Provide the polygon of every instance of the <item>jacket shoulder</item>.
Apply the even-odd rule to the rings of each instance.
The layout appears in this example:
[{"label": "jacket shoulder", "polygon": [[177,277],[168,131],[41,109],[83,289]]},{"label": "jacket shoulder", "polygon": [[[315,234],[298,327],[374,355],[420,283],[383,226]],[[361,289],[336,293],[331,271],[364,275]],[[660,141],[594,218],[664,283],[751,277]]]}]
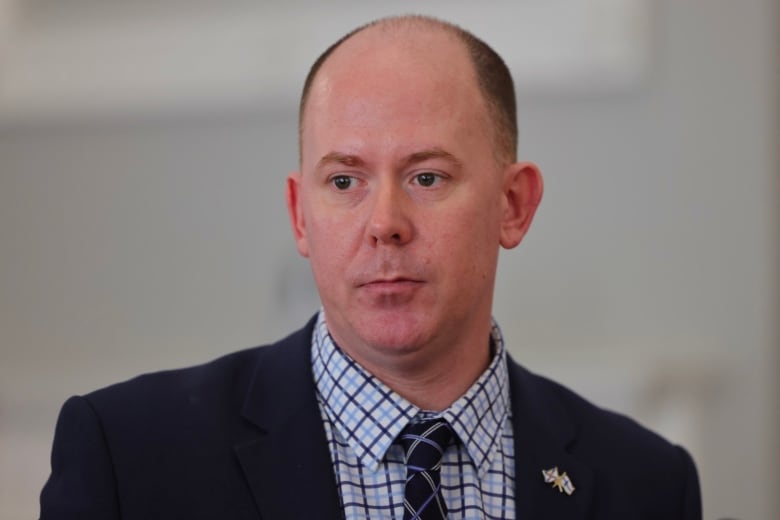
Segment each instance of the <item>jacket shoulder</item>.
[{"label": "jacket shoulder", "polygon": [[610,517],[612,513],[634,511],[643,518],[701,518],[701,503],[697,472],[692,459],[685,449],[672,443],[627,416],[598,406],[566,387],[545,377],[534,374],[513,362],[510,366],[513,411],[520,416],[514,420],[522,435],[524,424],[535,424],[534,432],[529,434],[540,445],[545,445],[551,438],[575,459],[592,472],[597,492],[594,505],[602,517]]},{"label": "jacket shoulder", "polygon": [[570,447],[575,451],[584,451],[583,456],[591,452],[598,457],[594,462],[604,459],[609,453],[619,459],[623,454],[641,452],[651,454],[653,458],[666,456],[677,457],[675,446],[660,435],[642,425],[634,419],[623,414],[600,407],[567,387],[550,379],[528,372],[528,376],[534,379],[541,391],[555,397],[563,415],[569,422],[574,433],[574,441]]},{"label": "jacket shoulder", "polygon": [[216,424],[222,424],[226,427],[240,420],[240,413],[248,391],[253,384],[259,369],[270,364],[298,364],[305,358],[312,328],[308,326],[275,343],[234,352],[200,365],[145,374],[92,392],[83,396],[103,422],[104,427],[116,426],[136,431],[144,425],[177,426],[181,432],[198,426],[197,422],[208,423],[212,426],[197,431],[213,431]]},{"label": "jacket shoulder", "polygon": [[274,344],[236,352],[198,366],[147,374],[66,401],[59,415],[52,454],[52,473],[41,495],[42,518],[118,518],[120,514],[127,518],[198,517],[255,518],[256,508],[236,452],[237,447],[257,440],[263,433],[256,423],[248,419],[246,411],[253,409],[249,397],[254,394],[268,400],[298,387],[297,383],[307,377],[311,327],[307,327]]}]

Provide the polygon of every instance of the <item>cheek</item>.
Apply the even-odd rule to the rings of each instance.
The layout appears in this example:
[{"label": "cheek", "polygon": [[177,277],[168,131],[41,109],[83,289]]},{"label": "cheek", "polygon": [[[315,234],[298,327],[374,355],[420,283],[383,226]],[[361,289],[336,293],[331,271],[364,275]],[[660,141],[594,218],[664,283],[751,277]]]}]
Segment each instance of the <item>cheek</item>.
[{"label": "cheek", "polygon": [[468,228],[474,254],[483,264],[487,262],[491,268],[495,268],[494,264],[497,258],[498,250],[500,246],[501,224],[501,210],[500,201],[491,198],[489,202],[478,207],[468,216]]},{"label": "cheek", "polygon": [[498,247],[498,238],[500,231],[500,224],[495,202],[489,203],[473,200],[471,204],[462,204],[454,211],[450,212],[447,229],[448,240],[455,242],[462,242],[465,247],[472,247],[475,253],[482,252],[490,245],[494,244]]},{"label": "cheek", "polygon": [[310,219],[308,223],[308,240],[310,251],[310,259],[314,270],[323,274],[337,275],[339,271],[343,270],[351,256],[350,251],[355,239],[355,233],[354,224],[347,219],[342,219],[333,216],[326,218]]},{"label": "cheek", "polygon": [[443,260],[445,266],[449,264],[449,270],[457,271],[457,275],[463,276],[484,278],[488,277],[495,264],[499,241],[499,229],[492,212],[488,212],[483,209],[476,211],[461,211],[453,215],[446,221],[446,225],[440,226],[438,232],[433,234],[433,240],[436,241],[437,256]]}]

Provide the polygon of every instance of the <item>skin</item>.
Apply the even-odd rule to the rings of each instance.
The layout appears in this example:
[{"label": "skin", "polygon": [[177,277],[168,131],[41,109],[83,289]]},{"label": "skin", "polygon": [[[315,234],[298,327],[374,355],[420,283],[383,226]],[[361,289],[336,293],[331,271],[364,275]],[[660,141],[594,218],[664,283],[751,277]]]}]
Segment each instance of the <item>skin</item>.
[{"label": "skin", "polygon": [[410,402],[424,409],[443,410],[463,394],[490,363],[489,338],[493,293],[499,247],[516,247],[527,231],[543,191],[539,170],[531,163],[498,164],[494,148],[493,127],[464,46],[441,28],[395,28],[392,39],[382,27],[371,27],[352,37],[333,53],[316,76],[303,118],[300,172],[290,174],[287,181],[287,205],[299,254],[309,258],[332,337],[346,353]]}]

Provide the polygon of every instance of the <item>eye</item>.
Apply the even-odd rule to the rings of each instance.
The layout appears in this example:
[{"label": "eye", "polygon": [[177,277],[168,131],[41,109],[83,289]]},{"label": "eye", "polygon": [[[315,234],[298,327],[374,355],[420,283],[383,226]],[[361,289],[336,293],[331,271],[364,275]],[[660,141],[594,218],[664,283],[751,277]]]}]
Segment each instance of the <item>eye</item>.
[{"label": "eye", "polygon": [[339,175],[334,177],[330,181],[336,189],[341,191],[349,189],[353,185],[354,181],[352,177],[344,175]]},{"label": "eye", "polygon": [[431,187],[439,181],[439,177],[437,174],[430,172],[424,172],[416,175],[414,178],[417,184],[424,187]]}]

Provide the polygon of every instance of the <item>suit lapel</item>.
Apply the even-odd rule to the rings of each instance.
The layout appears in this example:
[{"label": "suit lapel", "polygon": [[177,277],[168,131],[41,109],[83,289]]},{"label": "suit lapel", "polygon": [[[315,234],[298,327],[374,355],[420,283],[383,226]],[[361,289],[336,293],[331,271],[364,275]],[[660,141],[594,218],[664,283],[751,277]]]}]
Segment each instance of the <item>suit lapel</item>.
[{"label": "suit lapel", "polygon": [[[515,449],[516,481],[516,503],[518,518],[583,520],[588,518],[595,482],[592,470],[572,455],[567,448],[575,441],[576,428],[553,392],[542,391],[538,378],[510,360],[509,366]],[[573,495],[567,495],[544,481],[542,470],[556,468],[562,473],[566,472],[575,488]]]},{"label": "suit lapel", "polygon": [[310,361],[310,345],[313,321],[305,328],[277,344],[261,350],[253,380],[248,391],[243,410],[244,417],[258,428],[256,437],[236,445],[235,450],[262,518],[271,519],[337,519],[341,517],[338,493],[328,446],[318,406],[316,400]]},{"label": "suit lapel", "polygon": [[[276,344],[260,350],[253,380],[249,387],[243,409],[243,416],[257,428],[251,438],[235,445],[236,453],[262,518],[275,520],[316,518],[326,520],[341,519],[340,502],[327,441],[316,399],[310,360],[310,343],[314,319],[305,328]],[[515,448],[517,518],[584,520],[588,518],[595,482],[592,470],[570,453],[568,448],[575,442],[575,426],[554,393],[542,388],[541,380],[509,359],[509,369]],[[554,467],[567,473],[576,489],[570,497],[544,482],[542,470]]]}]

